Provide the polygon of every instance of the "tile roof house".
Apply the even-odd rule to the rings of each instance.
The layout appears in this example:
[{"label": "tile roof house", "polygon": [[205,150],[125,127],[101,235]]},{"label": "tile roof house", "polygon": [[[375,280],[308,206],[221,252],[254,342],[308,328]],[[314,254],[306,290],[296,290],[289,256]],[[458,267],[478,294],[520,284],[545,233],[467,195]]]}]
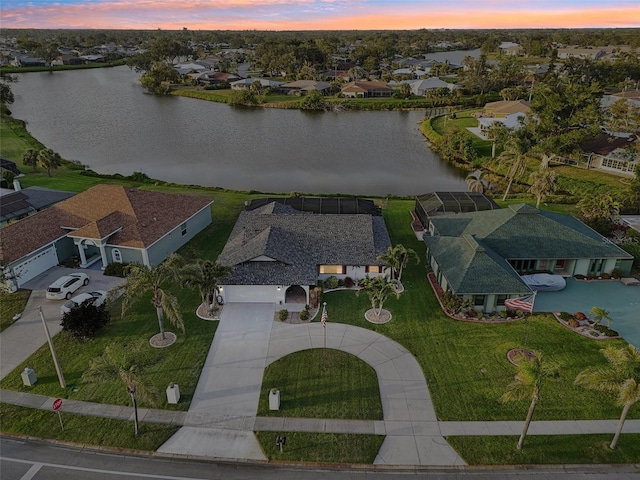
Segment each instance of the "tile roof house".
[{"label": "tile roof house", "polygon": [[531,111],[530,102],[523,100],[507,101],[509,100],[504,100],[500,101],[485,103],[483,115],[493,117],[506,117],[513,114],[519,113],[525,115]]},{"label": "tile roof house", "polygon": [[442,289],[474,301],[475,310],[489,312],[505,309],[504,301],[509,298],[516,298],[533,292],[519,276],[541,271],[566,276],[610,273],[617,268],[624,276],[630,273],[633,257],[572,216],[539,210],[524,203],[501,209],[430,217],[429,236],[423,237],[427,248],[427,258]]},{"label": "tile roof house", "polygon": [[305,303],[309,303],[309,291],[317,282],[334,275],[342,279],[349,277],[355,281],[362,279],[367,275],[374,276],[387,273],[385,268],[377,259],[378,255],[386,252],[391,245],[384,221],[381,216],[366,214],[324,214],[304,212],[279,202],[272,202],[263,206],[241,213],[218,260],[222,264],[233,268],[232,276],[224,280],[221,293],[225,302],[253,302],[288,303],[291,296],[300,296],[304,293]]},{"label": "tile roof house", "polygon": [[80,268],[85,268],[97,262],[102,262],[103,269],[108,263],[139,262],[148,266],[157,265],[211,223],[211,201],[203,197],[168,194],[115,185],[97,185],[85,191],[32,215],[0,229],[0,259],[3,263],[12,288],[17,288],[46,270],[72,257],[78,258]]},{"label": "tile roof house", "polygon": [[342,94],[346,97],[357,98],[355,97],[376,98],[384,97],[388,98],[392,96],[394,92],[393,88],[389,87],[386,82],[380,81],[353,81],[344,86],[341,90]]}]

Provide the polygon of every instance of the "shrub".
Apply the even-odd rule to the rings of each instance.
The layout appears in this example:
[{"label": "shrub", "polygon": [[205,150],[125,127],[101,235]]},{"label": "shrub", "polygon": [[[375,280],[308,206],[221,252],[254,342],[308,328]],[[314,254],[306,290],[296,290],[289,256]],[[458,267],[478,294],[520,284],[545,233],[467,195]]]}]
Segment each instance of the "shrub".
[{"label": "shrub", "polygon": [[602,273],[601,276],[602,279],[609,279],[611,278],[611,274],[607,273]]},{"label": "shrub", "polygon": [[573,317],[570,313],[566,312],[560,312],[558,315],[560,319],[567,322],[572,319],[573,319]]},{"label": "shrub", "polygon": [[499,312],[499,316],[503,319],[504,319],[508,318],[508,314],[507,310],[503,310]]},{"label": "shrub", "polygon": [[597,324],[593,326],[594,329],[603,334],[609,337],[614,337],[619,335],[618,332],[610,328],[605,325],[599,324]]},{"label": "shrub", "polygon": [[589,280],[595,279],[595,274],[593,273],[589,273],[586,278]]},{"label": "shrub", "polygon": [[344,281],[342,279],[338,279],[338,287],[340,287],[344,286]]},{"label": "shrub", "polygon": [[102,328],[108,324],[110,320],[110,315],[104,304],[97,307],[87,302],[84,302],[63,315],[61,324],[64,331],[69,332],[73,337],[83,339],[92,338],[96,336]]},{"label": "shrub", "polygon": [[305,321],[309,319],[310,315],[308,308],[304,308],[299,314],[299,318],[301,321]]},{"label": "shrub", "polygon": [[613,270],[612,270],[611,274],[610,274],[612,278],[620,278],[622,275],[621,271],[619,269],[615,269]]},{"label": "shrub", "polygon": [[585,319],[587,318],[585,314],[581,312],[577,312],[574,314],[574,318],[579,321],[587,320]]},{"label": "shrub", "polygon": [[278,312],[278,317],[280,321],[284,321],[288,319],[289,313],[290,312],[286,309],[283,309]]},{"label": "shrub", "polygon": [[442,302],[445,309],[452,313],[457,313],[462,309],[463,302],[462,298],[456,295],[451,292],[444,292],[441,297]]},{"label": "shrub", "polygon": [[484,315],[483,312],[479,311],[477,313],[476,311],[476,315],[475,313],[477,319],[483,319]]},{"label": "shrub", "polygon": [[354,286],[354,282],[352,278],[350,277],[345,277],[344,282],[344,286],[347,288],[353,288]]},{"label": "shrub", "polygon": [[333,289],[338,288],[339,284],[339,279],[335,276],[330,276],[330,277],[326,279],[324,283],[326,288],[329,289]]},{"label": "shrub", "polygon": [[574,318],[570,318],[568,321],[568,325],[572,327],[572,328],[576,328],[580,326],[580,323]]},{"label": "shrub", "polygon": [[576,279],[580,279],[579,280],[585,279],[585,275],[579,274],[578,274],[574,275],[575,280]]},{"label": "shrub", "polygon": [[126,269],[129,264],[127,263],[111,263],[107,265],[104,271],[104,275],[117,277],[124,278],[126,277]]}]

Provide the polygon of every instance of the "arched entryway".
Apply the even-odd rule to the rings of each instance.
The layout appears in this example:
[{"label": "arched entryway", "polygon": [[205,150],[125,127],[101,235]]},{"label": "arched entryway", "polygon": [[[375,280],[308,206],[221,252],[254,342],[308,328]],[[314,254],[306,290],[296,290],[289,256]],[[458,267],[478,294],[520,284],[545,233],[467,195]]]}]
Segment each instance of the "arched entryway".
[{"label": "arched entryway", "polygon": [[285,303],[290,304],[288,303],[295,304],[307,304],[307,295],[306,291],[302,286],[298,285],[293,285],[288,287],[285,293]]}]

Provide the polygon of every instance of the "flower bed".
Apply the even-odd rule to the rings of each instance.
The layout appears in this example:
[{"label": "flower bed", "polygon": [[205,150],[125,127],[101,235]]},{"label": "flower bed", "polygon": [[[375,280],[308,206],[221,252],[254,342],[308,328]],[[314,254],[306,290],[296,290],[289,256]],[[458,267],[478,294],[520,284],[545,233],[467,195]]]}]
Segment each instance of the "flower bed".
[{"label": "flower bed", "polygon": [[603,340],[617,338],[621,338],[617,332],[604,325],[598,324],[588,318],[583,312],[577,312],[572,315],[566,312],[552,312],[557,321],[569,329],[585,337],[597,340]]}]

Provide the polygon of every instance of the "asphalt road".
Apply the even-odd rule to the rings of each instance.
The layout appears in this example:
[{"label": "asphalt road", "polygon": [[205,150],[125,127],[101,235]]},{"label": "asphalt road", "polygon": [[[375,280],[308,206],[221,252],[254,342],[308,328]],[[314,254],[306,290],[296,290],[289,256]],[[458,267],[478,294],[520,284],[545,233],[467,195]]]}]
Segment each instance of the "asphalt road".
[{"label": "asphalt road", "polygon": [[640,480],[640,465],[613,466],[609,465],[585,466],[478,468],[469,467],[450,469],[408,468],[404,469],[356,468],[337,469],[325,467],[310,467],[239,463],[224,463],[177,459],[154,456],[138,456],[57,445],[47,442],[17,439],[0,436],[0,479],[5,480],[135,480],[143,479],[156,480],[212,480],[216,479],[235,480],[296,480],[300,479],[323,480],[369,480],[387,480],[412,478],[493,480],[522,479],[550,480],[561,479],[590,480],[611,479]]}]

